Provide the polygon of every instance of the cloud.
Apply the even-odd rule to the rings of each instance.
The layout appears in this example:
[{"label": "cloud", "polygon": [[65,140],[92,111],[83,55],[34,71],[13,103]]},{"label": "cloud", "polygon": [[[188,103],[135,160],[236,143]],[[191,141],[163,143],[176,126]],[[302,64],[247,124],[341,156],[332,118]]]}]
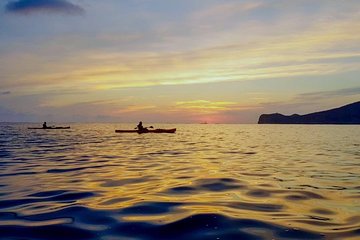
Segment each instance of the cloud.
[{"label": "cloud", "polygon": [[227,110],[232,106],[236,104],[237,103],[232,102],[220,101],[215,101],[199,100],[195,100],[193,101],[182,101],[176,102],[176,108],[178,109],[190,111],[201,112],[210,113],[214,113]]},{"label": "cloud", "polygon": [[[261,79],[288,78],[299,76],[322,76],[359,70],[360,55],[358,44],[360,36],[352,30],[359,28],[358,18],[350,18],[338,23],[331,23],[332,28],[314,27],[286,37],[270,37],[248,43],[238,42],[222,44],[184,51],[172,51],[166,52],[150,50],[126,51],[116,51],[117,46],[121,46],[121,42],[115,47],[114,43],[107,45],[108,49],[84,49],[84,46],[92,45],[89,37],[77,38],[62,35],[58,38],[43,43],[41,50],[15,51],[8,54],[3,54],[0,58],[0,71],[7,78],[0,83],[2,88],[35,86],[53,88],[66,85],[70,89],[93,89],[100,90],[128,87],[136,87],[160,85],[174,85],[200,83],[242,81]],[[22,71],[18,70],[19,66],[30,66]],[[66,49],[59,48],[59,46],[70,46]],[[104,43],[100,40],[97,44]]]},{"label": "cloud", "polygon": [[198,19],[205,19],[218,18],[225,19],[229,17],[234,15],[252,11],[257,9],[260,8],[264,7],[265,4],[261,2],[228,2],[230,3],[226,3],[214,5],[196,13],[195,18]]},{"label": "cloud", "polygon": [[340,90],[326,91],[316,92],[308,93],[304,93],[297,96],[298,99],[315,100],[325,99],[338,97],[356,95],[360,95],[360,87],[353,87],[355,88],[338,89]]},{"label": "cloud", "polygon": [[5,7],[6,11],[11,13],[24,14],[28,14],[40,12],[62,13],[75,15],[84,13],[84,9],[79,6],[69,2],[66,0],[20,0],[16,1],[12,1],[8,3]]},{"label": "cloud", "polygon": [[[360,52],[358,46],[360,35],[354,29],[360,28],[358,15],[351,16],[323,22],[317,22],[305,29],[301,29],[294,35],[285,25],[282,33],[271,35],[257,35],[258,30],[272,29],[272,25],[261,23],[255,24],[255,32],[250,28],[251,24],[246,28],[236,29],[227,35],[229,40],[224,42],[220,40],[211,44],[187,49],[175,49],[179,46],[192,46],[194,37],[197,42],[204,42],[208,40],[200,36],[189,35],[191,40],[180,42],[167,41],[175,48],[160,50],[147,42],[142,42],[143,48],[134,47],[126,41],[135,42],[137,38],[149,40],[151,32],[136,34],[131,32],[123,34],[112,32],[99,33],[92,37],[87,34],[62,34],[39,41],[39,49],[26,45],[19,50],[13,46],[8,48],[13,50],[0,55],[0,71],[4,77],[0,84],[1,88],[22,88],[35,87],[45,91],[57,88],[103,90],[128,87],[137,87],[161,85],[174,85],[200,83],[242,81],[271,78],[290,78],[300,76],[322,77],[322,76],[353,71],[358,71],[360,64]],[[242,36],[241,32],[249,32],[244,35],[254,35],[254,41],[242,40],[235,37]],[[239,3],[238,9],[251,9],[261,5],[246,6]],[[159,34],[151,34],[159,37],[156,41],[161,47],[163,43],[160,38]],[[288,20],[293,22],[296,27],[295,20]],[[214,36],[210,39],[218,39]]]},{"label": "cloud", "polygon": [[35,119],[33,115],[28,113],[23,113],[12,110],[4,107],[0,106],[0,122],[21,122],[34,121],[34,119]]},{"label": "cloud", "polygon": [[0,92],[0,95],[8,95],[12,93],[9,91],[2,91],[4,92]]}]

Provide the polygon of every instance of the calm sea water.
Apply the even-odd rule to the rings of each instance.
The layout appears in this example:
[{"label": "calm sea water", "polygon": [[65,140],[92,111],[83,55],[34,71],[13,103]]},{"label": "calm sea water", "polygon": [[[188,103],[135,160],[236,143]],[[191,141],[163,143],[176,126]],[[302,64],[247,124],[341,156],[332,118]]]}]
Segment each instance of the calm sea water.
[{"label": "calm sea water", "polygon": [[27,130],[33,124],[9,124],[1,123],[0,129],[0,239],[210,239],[360,239],[360,126],[242,125],[154,125],[165,128],[177,127],[177,134],[115,134],[114,129],[129,129],[135,126],[123,124],[72,124],[71,130]]}]

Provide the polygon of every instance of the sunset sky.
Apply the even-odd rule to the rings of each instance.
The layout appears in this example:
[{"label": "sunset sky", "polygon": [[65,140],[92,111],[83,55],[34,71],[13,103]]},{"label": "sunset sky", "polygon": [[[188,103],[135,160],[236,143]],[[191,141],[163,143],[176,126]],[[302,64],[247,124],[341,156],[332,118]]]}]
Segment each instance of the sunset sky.
[{"label": "sunset sky", "polygon": [[163,122],[256,123],[260,113],[280,112],[284,114],[305,113],[336,107],[360,100],[360,0],[337,1],[327,0],[248,0],[96,0],[0,0],[0,121],[115,122]]}]

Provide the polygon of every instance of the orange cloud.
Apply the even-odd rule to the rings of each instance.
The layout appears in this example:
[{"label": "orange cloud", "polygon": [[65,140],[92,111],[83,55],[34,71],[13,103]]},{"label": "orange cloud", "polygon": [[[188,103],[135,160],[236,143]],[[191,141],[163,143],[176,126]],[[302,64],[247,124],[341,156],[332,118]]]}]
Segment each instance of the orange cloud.
[{"label": "orange cloud", "polygon": [[229,110],[231,107],[236,105],[237,104],[233,102],[217,101],[197,100],[193,100],[195,101],[184,101],[176,102],[175,108],[179,110],[185,110],[193,112],[202,113],[217,113],[221,111]]}]

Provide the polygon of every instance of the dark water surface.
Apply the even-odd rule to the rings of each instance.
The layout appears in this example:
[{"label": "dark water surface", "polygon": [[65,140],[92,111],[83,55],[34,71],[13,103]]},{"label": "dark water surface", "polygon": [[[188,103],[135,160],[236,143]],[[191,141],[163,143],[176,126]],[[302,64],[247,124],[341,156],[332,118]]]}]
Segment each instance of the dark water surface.
[{"label": "dark water surface", "polygon": [[114,129],[128,129],[134,126],[123,124],[72,124],[71,130],[28,130],[29,124],[11,124],[1,123],[0,129],[0,239],[193,239],[360,239],[360,126],[240,125],[156,125],[165,128],[177,127],[177,134],[115,134]]}]

